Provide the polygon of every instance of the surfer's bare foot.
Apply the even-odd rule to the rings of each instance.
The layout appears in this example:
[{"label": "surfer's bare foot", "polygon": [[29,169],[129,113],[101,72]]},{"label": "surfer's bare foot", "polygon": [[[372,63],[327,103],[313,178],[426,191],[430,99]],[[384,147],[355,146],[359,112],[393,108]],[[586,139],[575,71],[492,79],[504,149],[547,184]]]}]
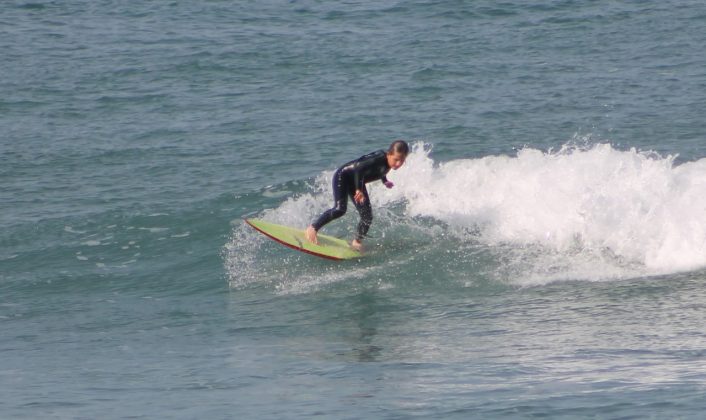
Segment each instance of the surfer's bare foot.
[{"label": "surfer's bare foot", "polygon": [[359,240],[355,239],[351,242],[351,247],[357,251],[360,252],[364,251],[363,250],[363,246],[361,242]]},{"label": "surfer's bare foot", "polygon": [[305,234],[305,236],[308,241],[315,244],[318,244],[317,233],[316,229],[312,226],[311,225],[306,229]]}]

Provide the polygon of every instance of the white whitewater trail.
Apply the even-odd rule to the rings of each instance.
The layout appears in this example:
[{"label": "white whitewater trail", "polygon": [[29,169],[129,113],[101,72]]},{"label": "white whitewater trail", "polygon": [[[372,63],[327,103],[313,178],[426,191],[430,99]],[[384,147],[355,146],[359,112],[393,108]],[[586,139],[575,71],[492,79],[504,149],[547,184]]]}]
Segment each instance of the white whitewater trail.
[{"label": "white whitewater trail", "polygon": [[382,205],[390,201],[405,200],[407,215],[432,217],[455,228],[466,228],[479,232],[480,240],[490,244],[538,245],[555,252],[574,255],[578,249],[583,253],[610,253],[620,259],[644,266],[647,274],[662,274],[696,269],[706,266],[706,159],[675,165],[675,156],[664,157],[652,152],[642,152],[634,149],[620,151],[607,144],[598,144],[588,147],[566,146],[556,152],[524,148],[514,156],[490,156],[482,158],[454,160],[436,165],[429,156],[429,149],[417,144],[406,165],[394,177],[397,189],[376,191]]}]

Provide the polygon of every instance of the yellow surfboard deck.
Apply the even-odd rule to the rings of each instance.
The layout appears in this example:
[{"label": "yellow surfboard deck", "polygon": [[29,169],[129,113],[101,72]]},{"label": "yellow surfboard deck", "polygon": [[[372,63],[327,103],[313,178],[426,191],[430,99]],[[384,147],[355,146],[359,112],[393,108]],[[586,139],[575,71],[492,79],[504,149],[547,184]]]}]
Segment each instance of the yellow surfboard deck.
[{"label": "yellow surfboard deck", "polygon": [[363,256],[360,252],[355,250],[344,240],[321,234],[317,234],[318,244],[313,244],[306,239],[304,230],[281,225],[257,219],[246,219],[245,222],[261,233],[274,240],[284,245],[296,250],[320,257],[335,260],[343,260],[359,258]]}]

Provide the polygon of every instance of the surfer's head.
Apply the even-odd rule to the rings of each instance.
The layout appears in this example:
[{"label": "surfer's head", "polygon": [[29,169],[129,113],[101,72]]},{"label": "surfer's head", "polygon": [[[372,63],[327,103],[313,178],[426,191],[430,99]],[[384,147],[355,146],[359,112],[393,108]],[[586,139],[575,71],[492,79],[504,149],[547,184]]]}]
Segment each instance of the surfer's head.
[{"label": "surfer's head", "polygon": [[401,140],[395,140],[390,146],[387,152],[387,160],[388,166],[392,169],[396,170],[400,168],[404,163],[407,156],[409,152],[409,146],[405,141]]}]

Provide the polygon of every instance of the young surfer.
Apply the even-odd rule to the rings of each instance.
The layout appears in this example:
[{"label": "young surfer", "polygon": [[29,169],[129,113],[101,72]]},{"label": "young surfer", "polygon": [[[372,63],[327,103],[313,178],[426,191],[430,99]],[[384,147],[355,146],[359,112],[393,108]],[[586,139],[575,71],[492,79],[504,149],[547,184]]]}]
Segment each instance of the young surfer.
[{"label": "young surfer", "polygon": [[372,221],[372,210],[365,184],[380,179],[387,188],[392,188],[394,184],[386,179],[386,175],[390,169],[398,170],[403,164],[409,152],[408,144],[402,140],[397,140],[392,143],[387,151],[381,150],[368,154],[345,164],[337,169],[333,176],[333,186],[334,206],[320,215],[306,230],[306,238],[313,243],[317,243],[317,232],[325,225],[335,219],[339,218],[347,212],[347,201],[350,196],[360,216],[357,233],[351,244],[354,249],[362,251],[362,240],[368,231]]}]

